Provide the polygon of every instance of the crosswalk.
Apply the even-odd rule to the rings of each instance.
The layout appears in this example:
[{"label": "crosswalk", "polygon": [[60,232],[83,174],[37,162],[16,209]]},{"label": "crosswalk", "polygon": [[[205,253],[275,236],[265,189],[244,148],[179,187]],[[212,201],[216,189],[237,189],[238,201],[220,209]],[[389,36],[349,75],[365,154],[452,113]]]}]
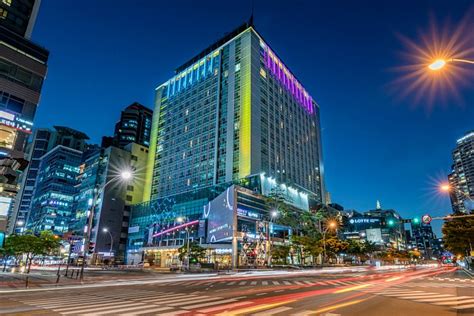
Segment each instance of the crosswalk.
[{"label": "crosswalk", "polygon": [[473,288],[474,290],[474,283],[458,283],[442,282],[444,283],[436,282],[438,283],[432,282],[419,281],[417,282],[407,283],[403,284],[404,287],[419,288],[417,287],[426,288]]},{"label": "crosswalk", "polygon": [[474,279],[458,278],[448,278],[436,277],[432,277],[427,279],[433,281],[440,281],[458,283],[468,283],[474,284]]},{"label": "crosswalk", "polygon": [[173,282],[169,282],[159,284],[159,286],[164,286],[177,285],[185,287],[201,286],[216,285],[216,283],[222,286],[237,286],[241,287],[246,286],[256,287],[267,286],[348,286],[359,285],[364,282],[352,281],[328,280],[324,281],[296,280],[257,280],[231,281],[221,282],[214,280],[212,281],[197,281]]},{"label": "crosswalk", "polygon": [[228,298],[213,296],[141,290],[134,290],[125,292],[115,291],[108,291],[101,294],[75,294],[74,297],[71,293],[47,298],[42,296],[14,299],[18,302],[48,311],[52,311],[61,315],[113,315],[128,316],[151,315],[170,316],[183,315],[226,315],[231,309],[233,313],[247,315],[246,311],[256,311],[248,314],[257,316],[290,315],[309,315],[315,312],[310,310],[294,311],[295,307],[280,304],[256,305],[254,301],[247,300],[245,296]]},{"label": "crosswalk", "polygon": [[63,294],[59,296],[51,297],[42,297],[16,298],[15,300],[24,304],[47,310],[51,310],[62,315],[124,315],[128,316],[141,315],[177,315],[191,312],[202,313],[208,313],[222,309],[247,305],[252,305],[253,301],[240,301],[246,296],[227,298],[217,296],[200,295],[181,293],[163,292],[149,291],[145,290],[121,291],[114,290],[102,293],[86,294]]},{"label": "crosswalk", "polygon": [[[230,297],[202,292],[183,293],[142,289],[108,289],[102,292],[62,292],[53,296],[40,293],[28,296],[20,296],[12,298],[12,300],[43,310],[48,314],[73,315],[122,315],[126,316],[145,315],[161,315],[168,316],[183,315],[226,315],[228,310],[232,310],[232,314],[268,316],[277,315],[285,315],[298,316],[315,314],[315,310],[298,310],[298,304],[289,304],[293,301],[271,304],[265,304],[259,303],[258,296],[236,296]],[[455,295],[414,290],[400,286],[396,287],[381,288],[377,286],[371,286],[360,290],[370,295],[381,295],[386,297],[451,308],[460,311],[474,309],[474,296],[455,296]],[[318,282],[326,282],[326,285],[354,285],[358,282],[330,280]],[[248,281],[250,286],[255,282],[266,282],[272,286],[273,281],[253,281]],[[303,281],[298,281],[303,285],[308,284]],[[275,281],[284,285],[284,281]],[[244,281],[234,281],[238,284]]]},{"label": "crosswalk", "polygon": [[374,288],[362,290],[364,292],[376,295],[380,295],[398,299],[409,300],[420,303],[427,303],[433,305],[449,307],[458,310],[474,309],[474,296],[458,296],[451,294],[446,294],[430,292],[393,287],[386,289],[381,289],[376,287]]}]

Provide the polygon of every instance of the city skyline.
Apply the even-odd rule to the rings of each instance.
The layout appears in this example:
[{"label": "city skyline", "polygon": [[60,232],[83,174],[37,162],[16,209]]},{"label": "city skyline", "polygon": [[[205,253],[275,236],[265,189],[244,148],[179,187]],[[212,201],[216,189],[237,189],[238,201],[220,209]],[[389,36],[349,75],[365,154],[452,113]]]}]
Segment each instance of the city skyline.
[{"label": "city skyline", "polygon": [[[445,181],[450,167],[450,153],[459,137],[472,128],[468,119],[472,111],[467,103],[463,109],[452,102],[435,105],[430,111],[420,106],[413,108],[412,99],[399,100],[388,92],[387,85],[398,75],[388,69],[404,64],[397,52],[405,49],[394,33],[417,38],[414,29],[428,26],[429,11],[435,7],[434,13],[448,11],[456,20],[463,16],[468,6],[468,1],[456,7],[441,4],[417,5],[404,21],[389,18],[402,9],[403,5],[389,8],[394,12],[374,18],[370,13],[379,8],[367,4],[360,6],[361,15],[369,20],[352,27],[351,39],[343,34],[358,17],[356,13],[341,12],[333,23],[344,21],[335,27],[324,27],[328,22],[324,15],[334,17],[335,7],[320,3],[313,5],[298,3],[293,6],[277,3],[273,9],[264,2],[255,3],[255,23],[258,29],[298,77],[321,106],[323,153],[327,189],[331,192],[332,200],[349,209],[366,210],[374,208],[376,200],[381,200],[384,207],[396,209],[405,217],[425,214],[446,215],[451,209],[448,197],[436,194],[434,179]],[[79,128],[88,134],[95,143],[100,143],[100,137],[109,134],[118,119],[118,115],[107,115],[136,100],[152,109],[154,88],[173,74],[174,67],[191,58],[189,51],[197,53],[204,48],[202,43],[212,42],[248,18],[250,9],[242,7],[232,11],[212,11],[216,6],[211,3],[192,12],[184,6],[179,11],[190,18],[177,24],[165,16],[177,8],[172,6],[165,8],[148,4],[136,8],[137,14],[135,20],[147,25],[127,25],[128,19],[112,20],[126,4],[120,2],[105,15],[106,4],[99,5],[91,15],[90,24],[79,23],[71,10],[67,11],[67,4],[42,4],[37,25],[32,38],[55,53],[50,57],[48,78],[45,82],[42,98],[35,122],[36,128],[58,124]],[[51,23],[57,23],[64,15],[57,16],[61,12],[69,12],[61,30],[54,30]],[[118,52],[112,48],[123,38],[128,39],[120,44],[125,50]],[[371,45],[358,47],[350,46],[358,40]],[[351,55],[366,56],[371,63],[364,64],[360,58]],[[61,84],[69,74],[74,74],[67,85]],[[144,34],[134,36],[134,31],[148,29]],[[97,111],[96,118],[86,115],[93,109]],[[473,92],[463,91],[466,102]],[[307,18],[314,9],[316,16],[311,21]],[[347,2],[347,12],[356,8]],[[372,37],[380,39],[380,43],[372,44]],[[430,161],[424,161],[425,152],[429,153]],[[365,32],[372,28],[373,32],[368,37]],[[64,108],[64,99],[71,105]],[[383,24],[383,28],[376,28],[377,23]],[[166,45],[158,44],[166,39]],[[153,12],[160,17],[154,18]]]}]

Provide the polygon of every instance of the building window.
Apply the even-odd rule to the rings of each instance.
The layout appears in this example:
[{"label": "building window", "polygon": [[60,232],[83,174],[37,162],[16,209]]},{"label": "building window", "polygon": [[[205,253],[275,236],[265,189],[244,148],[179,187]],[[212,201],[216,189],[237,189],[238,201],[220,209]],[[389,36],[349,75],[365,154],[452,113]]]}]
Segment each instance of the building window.
[{"label": "building window", "polygon": [[126,196],[126,201],[132,201],[133,197],[129,195]]}]

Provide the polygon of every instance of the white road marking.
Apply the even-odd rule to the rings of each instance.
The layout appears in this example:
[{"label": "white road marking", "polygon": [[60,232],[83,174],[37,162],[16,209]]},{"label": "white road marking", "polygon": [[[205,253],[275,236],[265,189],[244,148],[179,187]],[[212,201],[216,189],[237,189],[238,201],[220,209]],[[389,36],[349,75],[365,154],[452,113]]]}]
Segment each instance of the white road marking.
[{"label": "white road marking", "polygon": [[222,304],[234,302],[237,300],[235,299],[228,299],[226,300],[217,301],[206,303],[198,304],[182,307],[184,309],[192,309],[204,307],[220,304]]},{"label": "white road marking", "polygon": [[435,302],[452,301],[454,299],[460,300],[469,298],[471,298],[467,296],[463,296],[455,297],[452,296],[448,298],[446,296],[446,298],[426,299],[414,300],[417,302]]},{"label": "white road marking", "polygon": [[172,303],[166,303],[166,305],[171,306],[183,306],[191,304],[198,302],[202,302],[220,300],[221,298],[219,297],[199,297],[189,300],[181,300],[181,302],[177,302],[174,299]]},{"label": "white road marking", "polygon": [[279,313],[287,311],[292,309],[292,307],[291,307],[281,306],[283,307],[279,307],[264,311],[257,313],[251,314],[254,316],[270,316]]},{"label": "white road marking", "polygon": [[434,303],[434,305],[438,305],[442,306],[447,305],[458,305],[468,303],[474,303],[474,299],[461,300],[457,300],[453,299],[453,301],[440,303]]}]

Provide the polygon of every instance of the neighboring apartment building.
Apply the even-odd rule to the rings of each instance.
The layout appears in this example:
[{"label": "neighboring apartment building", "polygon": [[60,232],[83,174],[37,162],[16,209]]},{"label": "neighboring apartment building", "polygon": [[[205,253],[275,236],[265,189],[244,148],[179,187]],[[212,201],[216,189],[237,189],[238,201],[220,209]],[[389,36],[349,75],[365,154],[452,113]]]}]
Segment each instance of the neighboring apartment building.
[{"label": "neighboring apartment building", "polygon": [[31,132],[36,111],[40,98],[43,81],[46,75],[49,52],[45,49],[34,43],[30,39],[31,34],[38,10],[40,1],[28,0],[6,0],[0,2],[0,191],[1,206],[0,211],[0,231],[5,231],[7,224],[7,217],[12,211],[13,203],[19,187],[18,182],[18,176],[25,168],[27,164],[24,156],[24,152],[28,137]]},{"label": "neighboring apartment building", "polygon": [[[79,184],[74,207],[76,215],[72,225],[72,233],[77,236],[82,236],[86,225],[87,214],[91,209],[96,194],[98,193],[94,210],[94,218],[90,242],[94,244],[94,251],[97,259],[114,257],[115,261],[123,261],[124,259],[128,228],[129,216],[129,205],[143,202],[144,175],[147,160],[148,148],[131,142],[123,149],[112,146],[105,148],[99,148],[86,158],[80,168]],[[120,177],[120,173],[125,170],[133,170],[133,178],[129,181],[123,181]]]},{"label": "neighboring apartment building", "polygon": [[44,155],[59,145],[77,150],[81,152],[85,152],[87,148],[86,141],[90,138],[82,132],[63,126],[55,126],[51,129],[47,128],[41,128],[34,131],[33,138],[28,147],[27,154],[27,158],[29,161],[28,167],[22,176],[20,190],[16,198],[15,206],[9,217],[9,232],[21,233],[24,229],[27,222],[32,205],[33,193],[37,183],[38,176],[41,159]]},{"label": "neighboring apartment building", "polygon": [[453,211],[465,213],[474,210],[474,201],[473,203],[474,195],[474,130],[467,133],[456,142],[456,146],[452,153],[453,162],[452,167],[452,172],[449,174],[448,179],[450,187],[450,195]]}]

